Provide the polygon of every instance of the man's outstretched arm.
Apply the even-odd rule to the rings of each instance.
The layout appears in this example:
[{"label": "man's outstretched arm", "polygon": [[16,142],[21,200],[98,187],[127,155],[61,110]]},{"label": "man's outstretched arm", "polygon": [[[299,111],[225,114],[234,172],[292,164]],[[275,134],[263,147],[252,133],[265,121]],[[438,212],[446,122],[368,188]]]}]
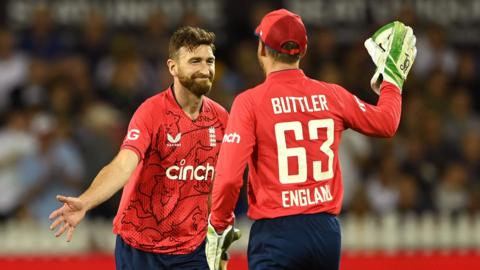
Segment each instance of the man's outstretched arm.
[{"label": "man's outstretched arm", "polygon": [[64,205],[52,212],[49,217],[53,221],[50,227],[51,231],[59,228],[55,235],[57,237],[61,236],[66,230],[67,234],[67,242],[71,241],[75,228],[81,221],[84,217],[87,211],[109,199],[120,189],[126,184],[139,162],[139,158],[136,153],[128,149],[122,149],[114,159],[99,172],[88,189],[78,197],[68,197],[61,195],[57,195],[57,199]]}]

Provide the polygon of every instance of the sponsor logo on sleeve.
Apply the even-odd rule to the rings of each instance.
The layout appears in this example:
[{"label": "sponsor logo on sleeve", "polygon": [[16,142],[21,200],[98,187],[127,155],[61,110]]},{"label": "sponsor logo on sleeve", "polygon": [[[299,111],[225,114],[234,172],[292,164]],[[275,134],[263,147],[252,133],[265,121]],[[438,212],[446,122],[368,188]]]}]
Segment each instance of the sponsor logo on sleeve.
[{"label": "sponsor logo on sleeve", "polygon": [[239,144],[241,139],[240,135],[235,132],[234,133],[226,134],[224,136],[222,142],[225,143],[235,143]]},{"label": "sponsor logo on sleeve", "polygon": [[136,129],[130,129],[127,134],[126,140],[130,140],[132,141],[137,140],[140,136],[140,130]]},{"label": "sponsor logo on sleeve", "polygon": [[181,141],[181,133],[179,133],[174,137],[170,134],[167,133],[167,146],[170,147],[177,147],[181,146],[180,139]]},{"label": "sponsor logo on sleeve", "polygon": [[364,112],[366,112],[366,105],[359,100],[355,95],[354,97],[360,109]]}]

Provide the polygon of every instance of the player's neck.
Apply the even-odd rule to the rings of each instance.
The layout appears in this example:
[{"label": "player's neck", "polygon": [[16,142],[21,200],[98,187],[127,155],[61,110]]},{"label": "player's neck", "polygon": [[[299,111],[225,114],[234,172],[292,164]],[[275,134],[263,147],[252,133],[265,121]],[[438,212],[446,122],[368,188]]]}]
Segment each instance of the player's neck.
[{"label": "player's neck", "polygon": [[184,112],[193,120],[197,118],[200,112],[203,100],[203,96],[198,97],[180,84],[174,84],[173,89],[174,94],[177,102]]},{"label": "player's neck", "polygon": [[279,62],[275,62],[271,61],[273,62],[267,63],[265,65],[265,72],[267,77],[270,73],[279,71],[284,70],[295,69],[299,69],[299,62],[298,62],[291,64],[283,63]]}]

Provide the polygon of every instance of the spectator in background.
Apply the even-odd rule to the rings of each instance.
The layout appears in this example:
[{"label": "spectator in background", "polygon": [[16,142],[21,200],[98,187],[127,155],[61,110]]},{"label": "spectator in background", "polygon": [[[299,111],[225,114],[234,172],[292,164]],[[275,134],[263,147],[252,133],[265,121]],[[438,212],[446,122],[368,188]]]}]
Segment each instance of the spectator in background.
[{"label": "spectator in background", "polygon": [[433,111],[427,111],[422,119],[423,124],[423,128],[421,129],[422,143],[424,148],[425,154],[425,158],[438,170],[443,170],[444,166],[453,158],[455,158],[457,151],[454,145],[449,145],[444,135],[443,123],[441,115],[437,112]]},{"label": "spectator in background", "polygon": [[418,213],[421,209],[419,188],[418,187],[418,182],[413,176],[406,174],[401,174],[397,181],[398,195],[398,201],[396,211],[402,214]]},{"label": "spectator in background", "polygon": [[54,81],[60,79],[68,82],[70,90],[77,100],[76,101],[77,104],[83,104],[84,102],[91,101],[101,95],[98,90],[92,83],[92,74],[89,68],[86,59],[79,55],[71,55],[57,60],[53,63],[50,71],[51,73],[50,84]]},{"label": "spectator in background", "polygon": [[370,78],[364,75],[369,72],[364,70],[366,69],[358,67],[370,67],[370,59],[365,51],[364,45],[362,40],[362,42],[357,42],[348,50],[344,56],[342,68],[342,81],[344,82],[347,89],[351,89],[352,93],[363,98],[363,100],[369,103],[374,103],[378,97],[375,93],[368,88]]},{"label": "spectator in background", "polygon": [[102,58],[107,54],[109,38],[110,32],[107,32],[107,27],[105,24],[105,19],[102,13],[98,10],[92,9],[89,13],[84,22],[82,26],[78,42],[75,49],[76,53],[80,55],[84,58],[88,65],[89,70],[93,73],[96,73],[98,65]]},{"label": "spectator in background", "polygon": [[34,107],[38,108],[47,103],[47,91],[46,86],[50,77],[51,72],[50,68],[51,64],[47,61],[38,58],[34,58],[29,61],[28,72],[28,77],[23,80],[21,85],[13,91],[12,96],[13,107],[27,107],[31,108]]},{"label": "spectator in background", "polygon": [[350,209],[349,207],[348,211],[353,215],[359,218],[364,217],[369,214],[372,213],[372,206],[364,186],[360,185],[358,189],[355,190],[352,196]]},{"label": "spectator in background", "polygon": [[51,11],[45,4],[37,4],[36,8],[33,11],[30,27],[22,34],[20,45],[22,49],[34,57],[51,60],[64,55],[67,51],[67,47],[66,43],[63,39],[63,37],[58,30],[52,20]]},{"label": "spectator in background", "polygon": [[159,9],[152,12],[146,22],[142,27],[141,34],[138,38],[140,41],[138,46],[142,56],[144,58],[146,67],[151,71],[148,95],[154,95],[158,89],[163,89],[169,86],[170,79],[170,75],[167,68],[166,69],[165,60],[169,57],[165,50],[158,49],[168,47],[169,35],[170,31],[168,28],[169,16]]},{"label": "spectator in background", "polygon": [[434,209],[434,200],[432,192],[433,192],[434,188],[440,174],[439,169],[430,161],[426,159],[425,149],[421,139],[417,134],[404,138],[402,145],[400,144],[404,151],[404,157],[400,164],[401,171],[409,175],[414,178],[417,186],[421,195],[419,199],[419,209],[430,211]]},{"label": "spectator in background", "polygon": [[51,114],[53,114],[57,120],[68,122],[68,121],[72,120],[78,111],[78,105],[79,99],[76,95],[70,80],[64,77],[54,78],[50,83],[49,88],[49,93],[47,107]]},{"label": "spectator in background", "polygon": [[459,141],[461,142],[460,151],[461,151],[461,155],[459,160],[466,166],[467,174],[471,187],[480,187],[480,130],[476,129],[472,129],[465,132],[462,137]]},{"label": "spectator in background", "polygon": [[378,174],[370,176],[366,184],[366,191],[369,200],[375,213],[381,215],[394,212],[398,205],[399,201],[398,181],[401,176],[400,172],[397,166],[396,160],[390,156],[384,156],[378,168]]},{"label": "spectator in background", "polygon": [[342,83],[342,78],[341,80],[340,72],[338,67],[335,63],[331,62],[330,62],[320,66],[322,67],[317,70],[317,77],[322,80],[327,81],[338,84]]},{"label": "spectator in background", "polygon": [[472,101],[471,101],[473,109],[476,110],[477,115],[480,111],[480,80],[479,71],[480,65],[477,65],[475,61],[475,56],[473,52],[469,51],[465,51],[460,54],[459,60],[458,67],[454,78],[453,79],[454,85],[466,89]]},{"label": "spectator in background", "polygon": [[339,158],[342,170],[343,183],[344,187],[344,191],[343,206],[348,209],[351,205],[356,191],[362,183],[363,173],[361,169],[365,161],[370,156],[370,147],[368,138],[352,130],[345,130],[342,135],[342,142],[339,147]]},{"label": "spectator in background", "polygon": [[448,111],[444,112],[445,114],[443,121],[443,127],[445,134],[445,138],[451,146],[457,143],[462,140],[461,139],[468,131],[473,130],[480,130],[480,119],[473,113],[473,109],[471,104],[471,100],[466,89],[462,88],[454,89],[449,100],[449,106]]},{"label": "spectator in background", "polygon": [[469,195],[467,171],[464,165],[460,163],[450,163],[446,168],[440,181],[442,181],[436,186],[435,195],[437,209],[440,213],[451,214],[457,214],[465,210],[468,202]]},{"label": "spectator in background", "polygon": [[257,65],[251,65],[257,61],[255,53],[256,44],[250,41],[246,40],[235,45],[232,51],[231,56],[233,59],[233,68],[232,72],[225,74],[225,81],[221,83],[226,86],[224,87],[229,90],[233,95],[248,87],[254,85],[262,80],[261,76],[261,71]]},{"label": "spectator in background", "polygon": [[8,113],[6,124],[0,131],[0,218],[0,222],[8,218],[14,217],[22,201],[22,196],[24,195],[26,186],[22,185],[20,174],[21,170],[19,170],[18,165],[22,160],[35,153],[37,145],[37,141],[28,131],[28,119],[25,111],[13,110]]},{"label": "spectator in background", "polygon": [[333,31],[329,28],[324,27],[319,29],[313,29],[311,36],[311,48],[309,48],[313,56],[308,58],[306,62],[301,65],[307,69],[312,70],[321,68],[326,65],[330,65],[332,64],[339,63],[341,59],[336,48],[338,47],[337,41]]},{"label": "spectator in background", "polygon": [[42,224],[48,224],[48,214],[59,205],[55,197],[59,193],[70,194],[74,194],[79,193],[84,185],[83,180],[85,168],[79,152],[76,146],[70,138],[65,136],[65,132],[61,132],[63,128],[53,116],[41,113],[33,117],[31,125],[32,131],[36,136],[39,143],[38,151],[33,155],[28,157],[20,164],[19,168],[23,185],[29,188],[24,198],[23,204],[29,216],[35,220]]},{"label": "spectator in background", "polygon": [[415,64],[414,73],[421,78],[425,78],[436,68],[450,75],[454,75],[457,68],[458,59],[456,53],[446,41],[446,34],[443,28],[437,25],[431,25],[426,28],[427,30],[426,36],[418,36],[418,49],[419,53]]},{"label": "spectator in background", "polygon": [[450,93],[450,78],[448,74],[440,70],[434,70],[426,80],[426,84],[423,91],[424,95],[424,101],[427,108],[434,111],[438,113],[443,113],[448,107],[448,93]]},{"label": "spectator in background", "polygon": [[151,13],[143,27],[141,36],[139,37],[141,41],[139,45],[139,48],[145,58],[151,65],[155,66],[159,65],[164,66],[164,60],[168,57],[167,53],[163,50],[158,49],[168,46],[169,36],[169,31],[167,23],[168,23],[169,19],[168,15],[159,8]]},{"label": "spectator in background", "polygon": [[26,56],[15,49],[15,41],[14,34],[7,28],[2,27],[0,30],[0,113],[5,112],[7,108],[12,104],[11,96],[15,89],[21,86],[27,78],[28,74],[29,60]]},{"label": "spectator in background", "polygon": [[[127,121],[123,119],[121,113],[108,103],[95,102],[89,104],[85,107],[84,112],[80,115],[79,124],[75,126],[74,136],[85,164],[85,179],[93,179],[101,168],[107,164],[116,153],[124,135],[124,131],[126,127]],[[117,209],[120,197],[120,192],[111,199],[91,210],[89,214],[92,218],[98,216],[108,218],[113,218]],[[84,185],[83,189],[88,187]]]},{"label": "spectator in background", "polygon": [[103,59],[99,65],[97,74],[98,84],[101,89],[100,95],[105,101],[109,102],[128,116],[130,116],[139,105],[148,95],[151,90],[151,84],[152,80],[155,76],[155,71],[150,68],[139,54],[136,40],[132,35],[122,34],[113,38],[111,46],[110,55]]}]

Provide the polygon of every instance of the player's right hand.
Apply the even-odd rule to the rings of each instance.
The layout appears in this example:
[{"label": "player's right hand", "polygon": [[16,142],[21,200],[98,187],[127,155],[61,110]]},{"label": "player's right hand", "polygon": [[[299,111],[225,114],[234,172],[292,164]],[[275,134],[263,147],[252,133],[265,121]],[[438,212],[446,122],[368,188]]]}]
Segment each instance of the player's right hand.
[{"label": "player's right hand", "polygon": [[56,238],[60,236],[65,232],[67,232],[67,242],[70,242],[72,239],[74,231],[76,227],[84,217],[86,213],[86,208],[80,198],[72,197],[68,197],[60,195],[57,195],[57,200],[63,203],[63,206],[59,208],[54,211],[49,215],[49,219],[53,221],[49,229],[53,231],[58,228],[59,228],[55,234]]},{"label": "player's right hand", "polygon": [[415,59],[417,52],[416,45],[416,38],[411,27],[407,26],[400,22],[396,21],[382,27],[373,34],[373,36],[365,41],[365,46],[377,68],[371,80],[371,88],[379,95],[379,89],[382,81],[387,81],[395,85],[401,90]]}]

